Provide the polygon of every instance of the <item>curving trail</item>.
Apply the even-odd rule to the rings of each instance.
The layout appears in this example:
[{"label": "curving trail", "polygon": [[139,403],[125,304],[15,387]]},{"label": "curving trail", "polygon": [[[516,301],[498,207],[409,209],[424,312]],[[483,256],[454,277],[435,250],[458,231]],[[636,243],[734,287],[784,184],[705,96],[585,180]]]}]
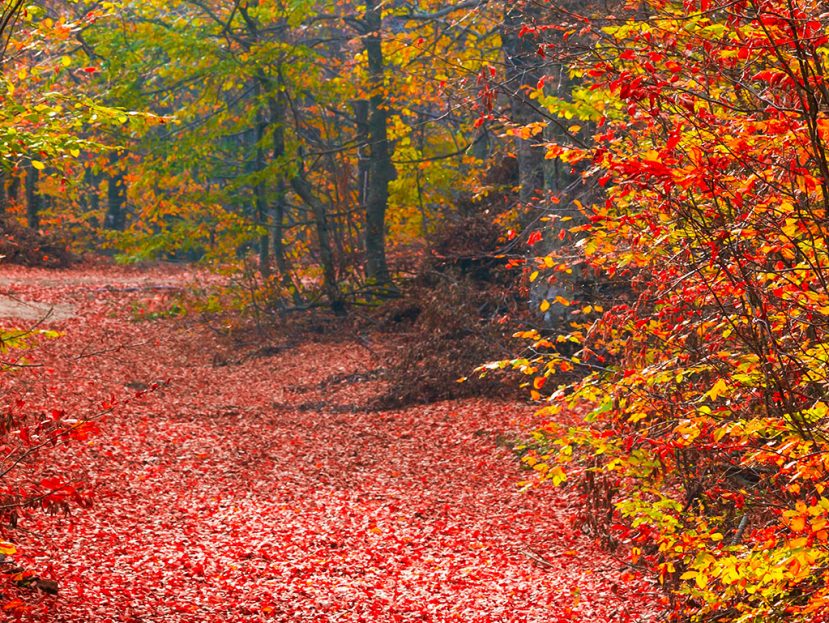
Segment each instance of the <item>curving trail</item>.
[{"label": "curving trail", "polygon": [[3,268],[0,291],[29,303],[58,304],[78,314],[48,319],[66,335],[43,345],[38,357],[47,366],[24,370],[6,381],[11,395],[25,395],[27,403],[51,408],[59,396],[67,410],[88,414],[109,394],[121,399],[160,380],[170,381],[165,388],[123,404],[101,423],[101,433],[88,441],[57,449],[47,458],[63,472],[84,476],[94,491],[94,505],[65,517],[31,516],[21,523],[20,547],[34,568],[61,583],[58,597],[31,594],[35,605],[30,620],[52,622],[355,622],[630,622],[655,620],[658,610],[647,586],[626,577],[622,568],[571,526],[566,491],[547,487],[520,493],[521,470],[501,442],[529,416],[527,406],[475,399],[379,413],[348,409],[376,391],[378,381],[351,375],[377,368],[376,355],[354,341],[303,344],[280,352],[240,358],[201,324],[182,319],[135,322],[135,309],[152,305],[171,287],[184,286],[193,276],[181,270],[147,273],[102,268],[55,272]]}]

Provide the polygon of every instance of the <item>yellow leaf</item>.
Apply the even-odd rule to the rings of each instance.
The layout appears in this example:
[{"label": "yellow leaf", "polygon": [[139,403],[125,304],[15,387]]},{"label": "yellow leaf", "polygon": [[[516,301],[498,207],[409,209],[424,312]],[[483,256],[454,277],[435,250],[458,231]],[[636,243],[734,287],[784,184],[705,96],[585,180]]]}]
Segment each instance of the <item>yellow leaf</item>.
[{"label": "yellow leaf", "polygon": [[790,523],[790,527],[793,531],[798,532],[803,531],[805,527],[806,523],[805,517],[801,516],[797,516],[792,519]]},{"label": "yellow leaf", "polygon": [[719,379],[714,385],[706,394],[710,399],[715,400],[720,397],[728,393],[728,385],[723,379]]},{"label": "yellow leaf", "polygon": [[72,61],[70,57],[68,56],[63,56],[61,60],[62,64],[64,67],[68,67],[71,65]]},{"label": "yellow leaf", "polygon": [[566,474],[560,466],[556,466],[547,473],[547,477],[551,479],[554,486],[558,486],[567,480]]},{"label": "yellow leaf", "polygon": [[42,170],[45,169],[45,164],[42,162],[38,160],[31,160],[31,164],[34,168],[38,170]]},{"label": "yellow leaf", "polygon": [[76,158],[80,156],[80,150],[76,148],[73,148],[69,150],[69,152],[71,156]]},{"label": "yellow leaf", "polygon": [[10,555],[16,553],[16,548],[14,544],[8,542],[4,542],[0,541],[0,554],[6,555]]},{"label": "yellow leaf", "polygon": [[549,301],[547,300],[543,300],[540,305],[540,311],[542,312],[546,312],[550,307],[551,306]]},{"label": "yellow leaf", "polygon": [[535,271],[530,275],[529,280],[530,282],[534,282],[539,275],[539,271]]}]

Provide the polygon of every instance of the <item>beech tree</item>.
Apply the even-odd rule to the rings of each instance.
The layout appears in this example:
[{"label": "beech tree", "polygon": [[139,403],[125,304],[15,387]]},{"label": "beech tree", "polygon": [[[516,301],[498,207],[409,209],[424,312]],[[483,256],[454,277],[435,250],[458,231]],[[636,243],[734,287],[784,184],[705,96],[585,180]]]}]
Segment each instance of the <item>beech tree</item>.
[{"label": "beech tree", "polygon": [[389,184],[396,177],[388,135],[388,95],[385,88],[385,65],[382,48],[382,5],[374,0],[365,0],[365,13],[362,19],[356,22],[366,54],[369,92],[366,131],[368,156],[367,177],[365,196],[366,228],[365,238],[366,252],[366,276],[379,287],[387,287],[391,282],[385,251],[385,216],[388,208]]},{"label": "beech tree", "polygon": [[[289,6],[184,0],[173,4],[125,3],[76,36],[79,62],[100,65],[95,84],[110,103],[172,117],[165,127],[103,139],[124,155],[93,159],[95,175],[104,175],[102,202],[110,208],[101,220],[125,233],[111,239],[136,258],[176,252],[181,245],[222,263],[233,264],[241,247],[254,245],[262,279],[277,288],[276,298],[296,304],[306,297],[299,273],[313,272],[329,305],[339,310],[348,297],[381,295],[394,290],[387,257],[388,236],[396,244],[427,233],[461,188],[473,188],[476,176],[468,174],[481,164],[468,150],[474,117],[458,97],[448,113],[442,111],[457,79],[469,82],[497,52],[490,22],[479,18],[459,35],[439,19],[455,13],[430,6],[394,7],[363,2],[333,6],[309,2]],[[126,203],[140,210],[131,221],[116,218]],[[433,183],[423,184],[428,169]],[[458,63],[443,60],[453,54]]]}]

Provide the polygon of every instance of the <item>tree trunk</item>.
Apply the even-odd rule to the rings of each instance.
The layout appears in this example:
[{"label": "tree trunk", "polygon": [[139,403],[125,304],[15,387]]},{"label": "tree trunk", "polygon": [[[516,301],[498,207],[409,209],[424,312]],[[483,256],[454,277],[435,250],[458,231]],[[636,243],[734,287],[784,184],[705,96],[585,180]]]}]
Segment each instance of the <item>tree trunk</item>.
[{"label": "tree trunk", "polygon": [[19,175],[12,174],[11,179],[8,185],[7,199],[9,203],[19,203],[20,195],[20,191],[21,181]]},{"label": "tree trunk", "polygon": [[269,228],[270,230],[267,190],[264,177],[261,173],[264,171],[265,165],[264,149],[262,143],[266,125],[265,121],[261,120],[257,123],[256,140],[256,152],[255,171],[260,174],[254,188],[256,217],[257,225],[263,228],[263,232],[259,237],[258,251],[260,272],[263,278],[269,277],[271,272],[270,257]]},{"label": "tree trunk", "polygon": [[[257,226],[263,228],[263,233],[259,236],[258,245],[259,267],[262,277],[267,279],[271,274],[269,229],[270,231],[268,200],[264,173],[265,167],[265,151],[263,143],[268,122],[263,111],[257,109],[256,118],[256,124],[254,138],[254,156],[253,170],[256,175],[256,179],[253,190],[254,196],[255,219]],[[263,88],[267,87],[266,81],[262,78],[255,80],[255,94],[257,105],[261,98]]]},{"label": "tree trunk", "polygon": [[326,208],[322,202],[314,195],[308,182],[301,167],[299,174],[292,179],[292,188],[305,204],[311,208],[314,218],[320,253],[320,260],[323,270],[323,286],[331,308],[338,315],[345,314],[345,303],[337,282],[334,258],[330,241]]},{"label": "tree trunk", "polygon": [[7,192],[7,183],[8,173],[4,171],[0,175],[0,216],[4,215],[8,212],[8,208],[9,198]]},{"label": "tree trunk", "polygon": [[[529,0],[522,0],[516,3],[506,1],[501,36],[506,68],[506,86],[510,100],[511,112],[511,119],[516,125],[523,126],[544,120],[529,99],[529,90],[535,89],[542,75],[541,62],[534,39],[530,36],[519,36],[522,25],[532,23],[538,10],[537,6]],[[515,138],[519,175],[519,198],[522,203],[527,204],[544,189],[544,151],[541,145],[543,138],[539,135],[527,139]]]},{"label": "tree trunk", "polygon": [[[273,254],[282,284],[294,290],[296,296],[297,290],[293,286],[289,265],[286,256],[284,244],[284,225],[286,209],[286,191],[285,174],[280,171],[276,184],[276,190],[272,215],[272,228]],[[285,108],[280,97],[272,95],[267,99],[270,113],[270,122],[273,128],[272,151],[272,160],[282,167],[285,154]]]},{"label": "tree trunk", "polygon": [[25,185],[26,207],[27,221],[28,227],[35,230],[39,228],[39,215],[41,207],[41,198],[37,191],[37,186],[39,175],[37,169],[30,165],[26,167]]},{"label": "tree trunk", "polygon": [[99,188],[100,180],[97,174],[93,173],[92,167],[86,167],[84,171],[83,184],[83,191],[80,197],[80,202],[82,209],[86,212],[91,212],[94,216],[89,220],[97,228],[101,225],[98,220],[97,213],[100,207],[100,197]]},{"label": "tree trunk", "polygon": [[126,219],[125,209],[126,205],[126,194],[125,171],[118,165],[119,161],[119,155],[113,152],[110,156],[109,160],[111,169],[117,169],[114,173],[111,171],[108,176],[107,203],[107,211],[105,219],[105,228],[110,230],[123,231],[125,227]]},{"label": "tree trunk", "polygon": [[368,181],[365,200],[366,220],[365,245],[366,255],[366,275],[371,284],[382,288],[391,288],[392,284],[385,253],[385,216],[388,205],[388,185],[397,176],[391,158],[391,151],[387,135],[388,115],[384,81],[385,76],[381,37],[381,5],[374,0],[365,0],[366,13],[364,20],[366,32],[362,40],[366,51],[371,94],[368,107],[368,135],[370,146],[370,158],[368,166]]},{"label": "tree trunk", "polygon": [[357,162],[358,203],[361,209],[365,212],[366,208],[366,200],[369,176],[370,148],[368,119],[369,113],[369,104],[367,100],[355,100],[352,105],[355,114],[356,126],[356,139],[358,147]]}]

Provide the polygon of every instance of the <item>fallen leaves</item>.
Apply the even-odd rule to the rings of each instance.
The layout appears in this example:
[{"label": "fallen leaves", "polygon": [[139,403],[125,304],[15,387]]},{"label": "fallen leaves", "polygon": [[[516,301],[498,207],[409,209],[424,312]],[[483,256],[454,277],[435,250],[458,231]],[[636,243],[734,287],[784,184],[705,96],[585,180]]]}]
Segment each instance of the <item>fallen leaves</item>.
[{"label": "fallen leaves", "polygon": [[[309,344],[217,367],[213,362],[220,345],[207,329],[179,317],[133,323],[129,309],[145,295],[139,290],[102,288],[107,283],[186,283],[188,273],[148,274],[101,269],[50,273],[13,269],[13,292],[39,302],[73,303],[81,316],[60,322],[64,337],[45,345],[39,356],[45,367],[28,370],[7,382],[31,404],[58,405],[67,417],[81,416],[116,390],[117,410],[101,424],[101,432],[53,451],[42,479],[57,496],[66,483],[80,477],[94,493],[94,507],[52,517],[33,512],[20,521],[27,532],[15,534],[19,563],[61,583],[58,596],[29,594],[15,608],[31,620],[92,623],[107,621],[454,621],[634,621],[655,607],[645,585],[620,580],[619,567],[570,524],[567,489],[539,488],[520,493],[516,484],[522,477],[518,462],[497,440],[516,431],[530,411],[520,404],[468,399],[382,413],[336,407],[366,402],[382,383],[366,372],[378,366],[369,350],[344,343]],[[154,392],[134,392],[167,378],[170,384]],[[332,377],[349,379],[341,383],[324,383]],[[320,409],[299,408],[318,401]]]}]

